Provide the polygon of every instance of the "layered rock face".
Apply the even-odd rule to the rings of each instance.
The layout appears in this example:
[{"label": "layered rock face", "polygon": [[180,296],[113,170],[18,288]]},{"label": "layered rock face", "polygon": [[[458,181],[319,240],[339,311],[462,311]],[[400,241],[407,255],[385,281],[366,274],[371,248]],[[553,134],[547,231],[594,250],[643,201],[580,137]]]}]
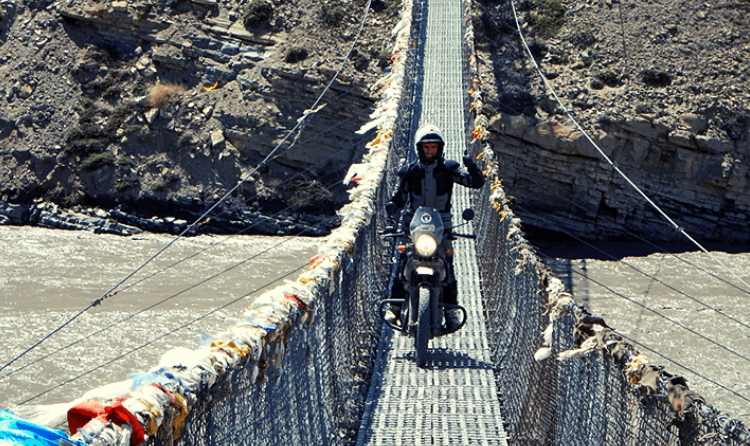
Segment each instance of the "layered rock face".
[{"label": "layered rock face", "polygon": [[[619,238],[634,235],[652,240],[687,241],[648,200],[653,201],[676,224],[697,240],[737,243],[750,242],[747,220],[750,213],[748,174],[750,167],[750,26],[746,18],[750,8],[747,2],[672,0],[629,2],[604,0],[515,2],[517,17],[508,2],[479,0],[472,20],[477,31],[477,55],[493,146],[501,159],[503,181],[526,224],[570,232],[581,238]],[[649,198],[644,198],[597,152],[593,143]],[[520,41],[516,16],[529,51]]]},{"label": "layered rock face", "polygon": [[[631,232],[652,240],[680,240],[674,227],[634,189],[634,184],[677,224],[696,239],[744,243],[750,241],[747,221],[750,210],[748,146],[709,138],[686,130],[672,130],[642,118],[605,125],[589,134],[591,142],[572,123],[553,118],[532,126],[526,116],[495,115],[491,123],[492,140],[503,165],[503,183],[516,199],[525,223],[554,230],[569,232],[583,238],[610,239],[625,237]],[[702,126],[701,119],[693,114],[682,117],[686,125]],[[613,162],[620,172],[607,162],[603,155]],[[628,184],[621,172],[633,183]]]}]

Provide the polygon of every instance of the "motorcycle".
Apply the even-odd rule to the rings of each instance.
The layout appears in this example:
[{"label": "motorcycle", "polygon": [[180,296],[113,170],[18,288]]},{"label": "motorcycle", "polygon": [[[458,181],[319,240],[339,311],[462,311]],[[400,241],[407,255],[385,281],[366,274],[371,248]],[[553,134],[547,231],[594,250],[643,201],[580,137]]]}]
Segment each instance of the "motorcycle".
[{"label": "motorcycle", "polygon": [[[441,336],[453,333],[459,330],[465,325],[467,318],[467,311],[461,305],[442,303],[442,296],[447,277],[448,267],[445,250],[442,246],[443,236],[448,240],[453,240],[457,237],[476,238],[473,234],[445,233],[445,228],[438,210],[427,207],[420,207],[415,212],[409,226],[409,241],[399,246],[400,257],[397,261],[399,268],[397,280],[403,281],[407,292],[406,299],[384,299],[379,306],[379,317],[392,329],[413,337],[415,341],[416,362],[421,368],[426,362],[428,340],[433,337]],[[450,331],[443,323],[444,309],[457,308],[462,314],[462,322]],[[397,230],[395,225],[390,225],[380,234],[386,237],[406,237],[401,225]],[[388,307],[401,306],[400,321],[391,321],[385,318]],[[463,217],[467,222],[474,218],[473,209],[466,209],[463,213]],[[389,203],[386,209],[390,216],[396,213],[394,203]]]}]

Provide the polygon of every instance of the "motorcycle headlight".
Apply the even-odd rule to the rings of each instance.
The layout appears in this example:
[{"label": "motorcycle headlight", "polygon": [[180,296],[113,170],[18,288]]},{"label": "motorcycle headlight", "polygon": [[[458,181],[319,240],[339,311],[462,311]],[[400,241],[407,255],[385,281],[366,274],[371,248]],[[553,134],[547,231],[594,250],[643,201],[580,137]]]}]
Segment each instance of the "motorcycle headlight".
[{"label": "motorcycle headlight", "polygon": [[426,257],[431,256],[436,253],[437,247],[437,243],[435,238],[431,235],[423,234],[417,238],[414,244],[415,249],[419,255]]}]

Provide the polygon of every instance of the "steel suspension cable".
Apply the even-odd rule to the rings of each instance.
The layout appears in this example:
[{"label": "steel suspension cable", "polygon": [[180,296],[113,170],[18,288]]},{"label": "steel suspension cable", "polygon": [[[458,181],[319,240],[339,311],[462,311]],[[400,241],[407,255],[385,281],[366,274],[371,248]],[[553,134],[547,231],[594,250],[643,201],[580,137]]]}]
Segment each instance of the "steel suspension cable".
[{"label": "steel suspension cable", "polygon": [[[750,362],[750,358],[745,356],[718,342],[713,340],[702,334],[690,328],[647,306],[616,292],[615,294],[640,307],[655,314],[660,317],[689,332],[709,342],[746,361]],[[713,309],[718,313],[723,315],[739,323],[744,326],[748,326],[746,324],[742,323],[731,317],[724,314],[710,306],[706,305],[709,308]],[[593,279],[588,278],[586,279],[599,285],[608,290],[611,290],[604,285]],[[645,273],[641,273],[657,281],[659,280]],[[551,257],[543,253],[540,253],[545,257],[551,259]],[[571,270],[577,274],[582,275],[582,274],[574,270]]]},{"label": "steel suspension cable", "polygon": [[[750,291],[746,290],[723,278],[689,261],[649,240],[648,240],[633,232],[623,227],[622,231],[653,247],[657,250],[669,255],[706,274],[736,289],[737,290],[746,294],[750,294]],[[565,201],[585,211],[588,210],[583,206],[568,198],[559,195],[555,195],[555,198]],[[614,223],[612,220],[599,216],[597,218]]]},{"label": "steel suspension cable", "polygon": [[[646,349],[652,352],[695,375],[723,389],[750,403],[750,399],[703,375],[655,350],[644,345],[621,333],[613,329],[611,330],[625,339]],[[576,274],[587,280],[600,286],[611,293],[619,297],[629,300],[629,299],[620,293],[595,280],[590,278],[579,272],[573,271]],[[541,253],[542,256],[551,260],[551,257]]]},{"label": "steel suspension cable", "polygon": [[[148,276],[142,278],[125,286],[114,292],[113,296],[118,294],[158,275],[165,272],[174,267],[188,260],[192,259],[225,242],[233,237],[241,235],[257,226],[259,223],[254,223],[238,231],[223,238],[217,242],[210,245],[200,250],[189,256],[187,256],[159,270]],[[286,212],[297,207],[307,199],[303,199],[290,205],[274,214],[267,217],[273,218],[281,216]]]},{"label": "steel suspension cable", "polygon": [[[642,271],[629,263],[622,260],[618,260],[616,257],[601,249],[560,228],[553,223],[543,218],[536,215],[539,218],[556,227],[559,231],[599,252],[612,259],[619,262],[632,269],[640,274],[657,282],[669,289],[700,304],[709,309],[746,328],[750,329],[750,325],[743,322],[700,300],[666,283],[654,276]],[[517,205],[521,209],[530,214],[535,215],[522,207]]]},{"label": "steel suspension cable", "polygon": [[[675,364],[716,385],[722,388],[744,400],[750,402],[750,399],[704,376],[652,349],[645,346],[614,330],[613,331],[619,335],[628,340],[642,346]],[[685,327],[680,324],[657,312],[636,302],[601,283],[584,275],[576,271],[572,271],[576,274],[593,283],[598,285],[604,289],[617,296],[634,303],[646,309],[687,330],[693,332],[689,328]],[[737,355],[746,360],[750,360],[743,356],[739,355],[731,350],[699,334],[699,336],[712,343],[732,353]]]},{"label": "steel suspension cable", "polygon": [[630,342],[654,353],[668,361],[704,380],[711,383],[736,396],[745,401],[750,403],[750,399],[727,387],[676,361],[653,349],[648,347],[641,343],[632,339],[615,330],[612,330],[617,334]]},{"label": "steel suspension cable", "polygon": [[151,340],[133,349],[97,366],[82,373],[70,379],[21,402],[16,405],[23,405],[53,391],[107,366],[158,341],[187,327],[223,309],[235,304],[240,301],[265,288],[301,270],[307,266],[307,262],[293,270],[243,295],[192,320],[158,336]]},{"label": "steel suspension cable", "polygon": [[[111,296],[115,296],[121,292],[126,290],[160,274],[185,261],[193,258],[207,251],[212,248],[225,242],[232,237],[243,234],[256,226],[257,222],[230,235],[226,238],[222,238],[219,242],[212,244],[190,256],[185,257],[154,273],[129,284],[113,292]],[[326,158],[286,179],[277,185],[276,188],[284,185],[303,175],[303,174],[316,168],[322,165],[340,154],[357,146],[359,141],[330,155]],[[300,200],[269,216],[270,217],[277,217],[281,215],[285,212],[298,206],[304,200]],[[338,126],[343,120],[323,131],[317,134],[322,134]],[[248,203],[258,197],[258,195],[254,196],[244,200],[244,203]],[[326,188],[330,188],[339,181],[323,186]],[[363,112],[359,112],[353,116],[357,116]],[[224,212],[217,215],[222,216]]]}]

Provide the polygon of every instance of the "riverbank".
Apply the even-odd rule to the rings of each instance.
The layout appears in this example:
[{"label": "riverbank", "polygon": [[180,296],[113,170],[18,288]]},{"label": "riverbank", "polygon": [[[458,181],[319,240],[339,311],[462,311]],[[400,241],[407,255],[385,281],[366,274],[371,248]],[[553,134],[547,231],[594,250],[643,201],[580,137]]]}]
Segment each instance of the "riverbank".
[{"label": "riverbank", "polygon": [[[0,225],[33,226],[56,229],[85,230],[100,233],[127,236],[147,232],[170,234],[180,234],[190,227],[187,235],[210,234],[281,235],[323,236],[339,224],[337,217],[311,215],[298,213],[277,218],[246,210],[234,211],[222,208],[193,225],[202,214],[189,215],[190,220],[169,216],[145,216],[124,210],[121,206],[113,209],[91,208],[77,206],[71,209],[66,209],[49,202],[39,202],[31,204],[16,204],[0,201]],[[187,214],[183,209],[179,215]]]}]

